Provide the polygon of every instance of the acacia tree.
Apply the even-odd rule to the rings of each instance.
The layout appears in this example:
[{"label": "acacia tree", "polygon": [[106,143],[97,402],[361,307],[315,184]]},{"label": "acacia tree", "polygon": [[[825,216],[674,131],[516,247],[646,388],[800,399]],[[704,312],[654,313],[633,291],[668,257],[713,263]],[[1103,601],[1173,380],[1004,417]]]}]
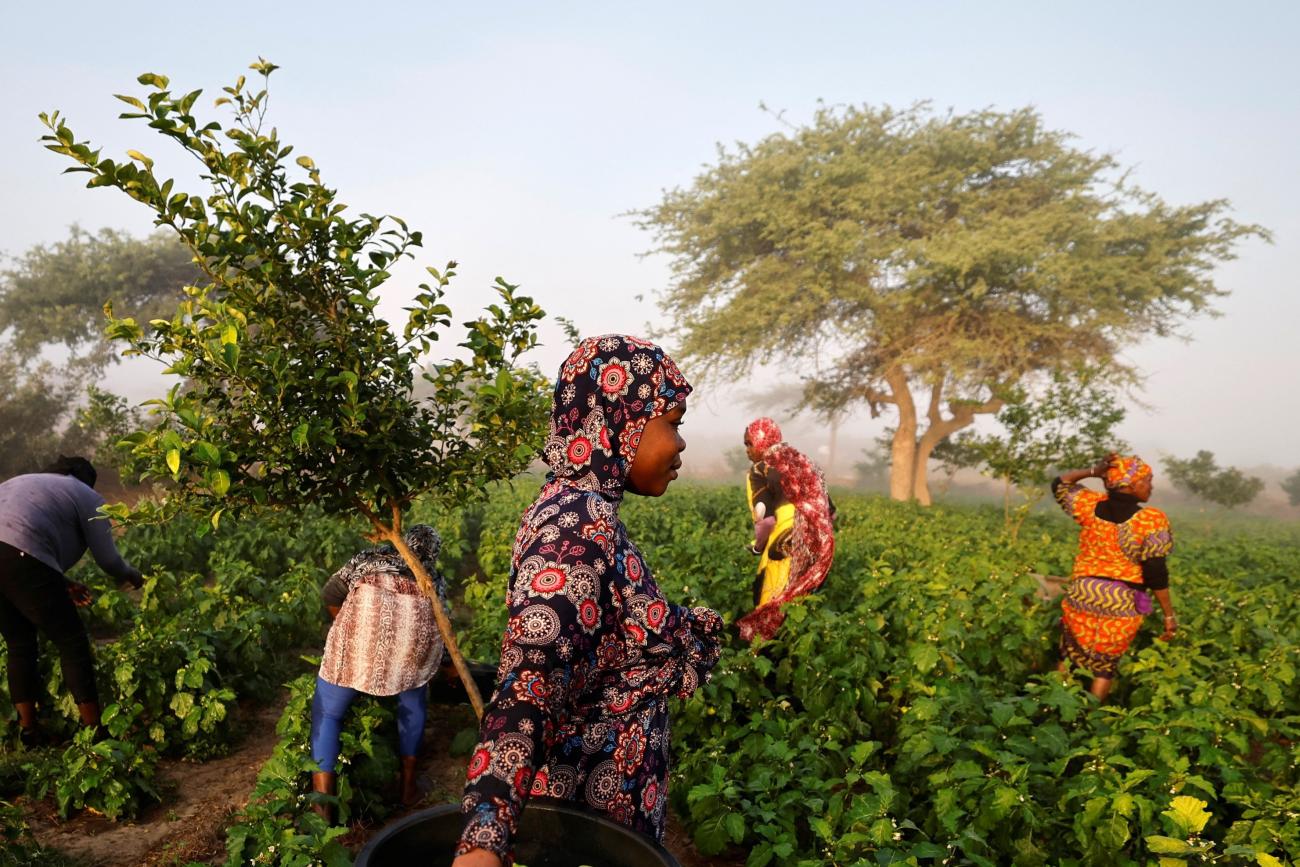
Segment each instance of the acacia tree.
[{"label": "acacia tree", "polygon": [[89,187],[114,186],[153,210],[157,224],[176,233],[202,273],[170,317],[144,322],[110,315],[109,334],[127,344],[127,353],[158,359],[185,382],[149,403],[156,425],[126,437],[141,473],[170,480],[171,496],[117,517],[159,518],[183,507],[206,514],[215,529],[223,515],[315,503],[332,512],[364,515],[375,540],[388,540],[406,561],[432,606],[447,647],[478,713],[483,707],[426,570],[403,541],[402,514],[421,495],[455,507],[479,493],[486,482],[518,473],[540,449],[547,398],[546,381],[534,367],[519,366],[519,357],[536,345],[536,324],[544,313],[513,286],[498,279],[499,302],[466,326],[463,357],[430,366],[427,399],[413,396],[413,370],[452,323],[444,295],[455,266],[429,270],[433,281],[420,285],[400,334],[375,313],[380,291],[393,265],[421,244],[421,236],[396,217],[350,216],[307,155],[288,161],[293,149],[266,127],[267,79],[276,66],[259,60],[260,89],[249,88],[243,75],[216,102],[233,110],[233,123],[203,122],[193,112],[201,90],[174,96],[164,75],[143,74],[138,81],[151,89],[144,97],[118,96],[133,109],[121,117],[141,120],[201,163],[206,195],[186,193],[154,175],[152,159],[136,150],[120,163],[77,139],[58,112],[43,116],[48,149],[73,159],[73,171],[90,173]]},{"label": "acacia tree", "polygon": [[1119,351],[1145,335],[1168,335],[1223,294],[1211,274],[1247,236],[1268,237],[1261,227],[1233,222],[1222,199],[1176,208],[1128,183],[1113,158],[1073,147],[1068,134],[1048,129],[1033,109],[935,115],[922,105],[903,110],[870,107],[822,108],[810,124],[727,150],[688,187],[666,191],[659,205],[633,214],[673,261],[673,282],[661,298],[683,355],[709,374],[742,377],[757,363],[800,365],[806,374],[805,403],[829,415],[858,402],[897,413],[891,448],[891,496],[928,502],[927,461],[938,443],[1005,405],[1000,395],[1010,387],[1084,362],[1103,368],[1112,380],[1125,381],[1135,373]]},{"label": "acacia tree", "polygon": [[1219,468],[1212,452],[1200,449],[1194,458],[1182,459],[1171,456],[1164,459],[1165,470],[1175,487],[1202,499],[1229,509],[1247,504],[1256,498],[1264,488],[1263,480],[1246,474],[1234,467]]}]

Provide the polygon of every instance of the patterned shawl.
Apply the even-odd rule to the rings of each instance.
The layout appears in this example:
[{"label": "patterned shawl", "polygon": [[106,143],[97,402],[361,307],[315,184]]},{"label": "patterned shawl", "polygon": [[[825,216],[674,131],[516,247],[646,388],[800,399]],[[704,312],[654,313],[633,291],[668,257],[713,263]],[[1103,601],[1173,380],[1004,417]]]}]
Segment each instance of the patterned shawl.
[{"label": "patterned shawl", "polygon": [[783,494],[796,508],[795,526],[789,546],[791,561],[791,577],[785,589],[768,602],[738,621],[741,637],[749,641],[756,633],[768,639],[773,637],[783,621],[782,605],[787,602],[810,593],[822,584],[832,564],[834,555],[834,535],[826,486],[820,470],[803,454],[781,440],[781,431],[772,419],[764,417],[752,422],[747,429],[751,445],[762,452],[763,460],[780,474]]}]

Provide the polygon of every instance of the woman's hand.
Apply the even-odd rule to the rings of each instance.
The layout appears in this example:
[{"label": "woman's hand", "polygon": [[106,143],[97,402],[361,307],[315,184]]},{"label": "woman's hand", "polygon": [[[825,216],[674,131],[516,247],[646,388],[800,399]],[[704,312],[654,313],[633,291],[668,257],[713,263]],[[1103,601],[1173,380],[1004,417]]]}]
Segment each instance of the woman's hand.
[{"label": "woman's hand", "polygon": [[1119,456],[1114,452],[1110,452],[1093,466],[1091,471],[1093,476],[1097,478],[1104,478],[1110,466]]},{"label": "woman's hand", "polygon": [[1177,619],[1173,614],[1167,614],[1164,619],[1164,632],[1159,636],[1159,640],[1168,641],[1174,636],[1178,628]]},{"label": "woman's hand", "polygon": [[502,861],[497,855],[487,850],[479,848],[457,857],[452,863],[452,867],[501,867]]},{"label": "woman's hand", "polygon": [[75,606],[80,607],[85,607],[91,604],[93,596],[89,588],[84,583],[68,580],[68,587],[69,594]]}]

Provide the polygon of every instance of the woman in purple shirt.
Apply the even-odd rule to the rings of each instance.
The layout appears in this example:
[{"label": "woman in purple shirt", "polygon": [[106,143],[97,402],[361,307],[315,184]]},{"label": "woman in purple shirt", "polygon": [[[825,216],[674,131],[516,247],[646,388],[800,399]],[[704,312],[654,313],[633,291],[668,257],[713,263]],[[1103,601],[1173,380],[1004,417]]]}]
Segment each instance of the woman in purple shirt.
[{"label": "woman in purple shirt", "polygon": [[99,727],[100,709],[89,638],[75,607],[90,603],[90,593],[84,585],[69,581],[63,573],[77,563],[89,547],[99,567],[118,580],[140,588],[142,574],[122,558],[113,541],[109,522],[97,512],[106,501],[92,489],[98,475],[87,459],[62,457],[45,472],[16,476],[0,484],[0,632],[7,646],[7,671],[10,696],[18,712],[23,744],[34,746],[45,740],[37,722],[36,700],[39,689],[37,631],[43,632],[59,651],[64,679],[77,703],[83,725]]}]

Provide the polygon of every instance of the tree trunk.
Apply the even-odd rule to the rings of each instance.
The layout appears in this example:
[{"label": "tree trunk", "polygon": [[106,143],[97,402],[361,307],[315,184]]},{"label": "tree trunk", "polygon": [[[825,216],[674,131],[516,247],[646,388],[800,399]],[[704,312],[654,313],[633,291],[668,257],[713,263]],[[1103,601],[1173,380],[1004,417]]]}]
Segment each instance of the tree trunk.
[{"label": "tree trunk", "polygon": [[947,437],[973,424],[976,414],[996,412],[1003,406],[1003,400],[995,398],[978,405],[949,401],[950,416],[945,418],[942,411],[944,380],[932,384],[927,416],[929,423],[916,448],[912,488],[917,500],[928,507],[931,503],[928,481],[928,460],[935,447]]},{"label": "tree trunk", "polygon": [[387,527],[376,523],[376,528],[384,538],[392,544],[415,576],[420,590],[430,602],[438,628],[442,634],[444,645],[463,683],[477,718],[481,721],[484,711],[484,703],[457,643],[454,631],[438,597],[431,578],[423,565],[405,543],[399,527]]},{"label": "tree trunk", "polygon": [[917,443],[917,418],[916,409],[905,374],[900,370],[894,370],[887,375],[886,380],[891,390],[891,396],[898,409],[898,423],[891,446],[890,485],[890,499],[901,501],[911,501],[914,492]]},{"label": "tree trunk", "polygon": [[940,409],[940,403],[942,396],[943,382],[932,385],[929,406],[927,413],[929,423],[918,444],[914,468],[913,491],[915,497],[920,504],[927,506],[932,504],[928,481],[928,461],[935,447],[948,435],[955,430],[952,426],[955,422],[943,419]]}]

